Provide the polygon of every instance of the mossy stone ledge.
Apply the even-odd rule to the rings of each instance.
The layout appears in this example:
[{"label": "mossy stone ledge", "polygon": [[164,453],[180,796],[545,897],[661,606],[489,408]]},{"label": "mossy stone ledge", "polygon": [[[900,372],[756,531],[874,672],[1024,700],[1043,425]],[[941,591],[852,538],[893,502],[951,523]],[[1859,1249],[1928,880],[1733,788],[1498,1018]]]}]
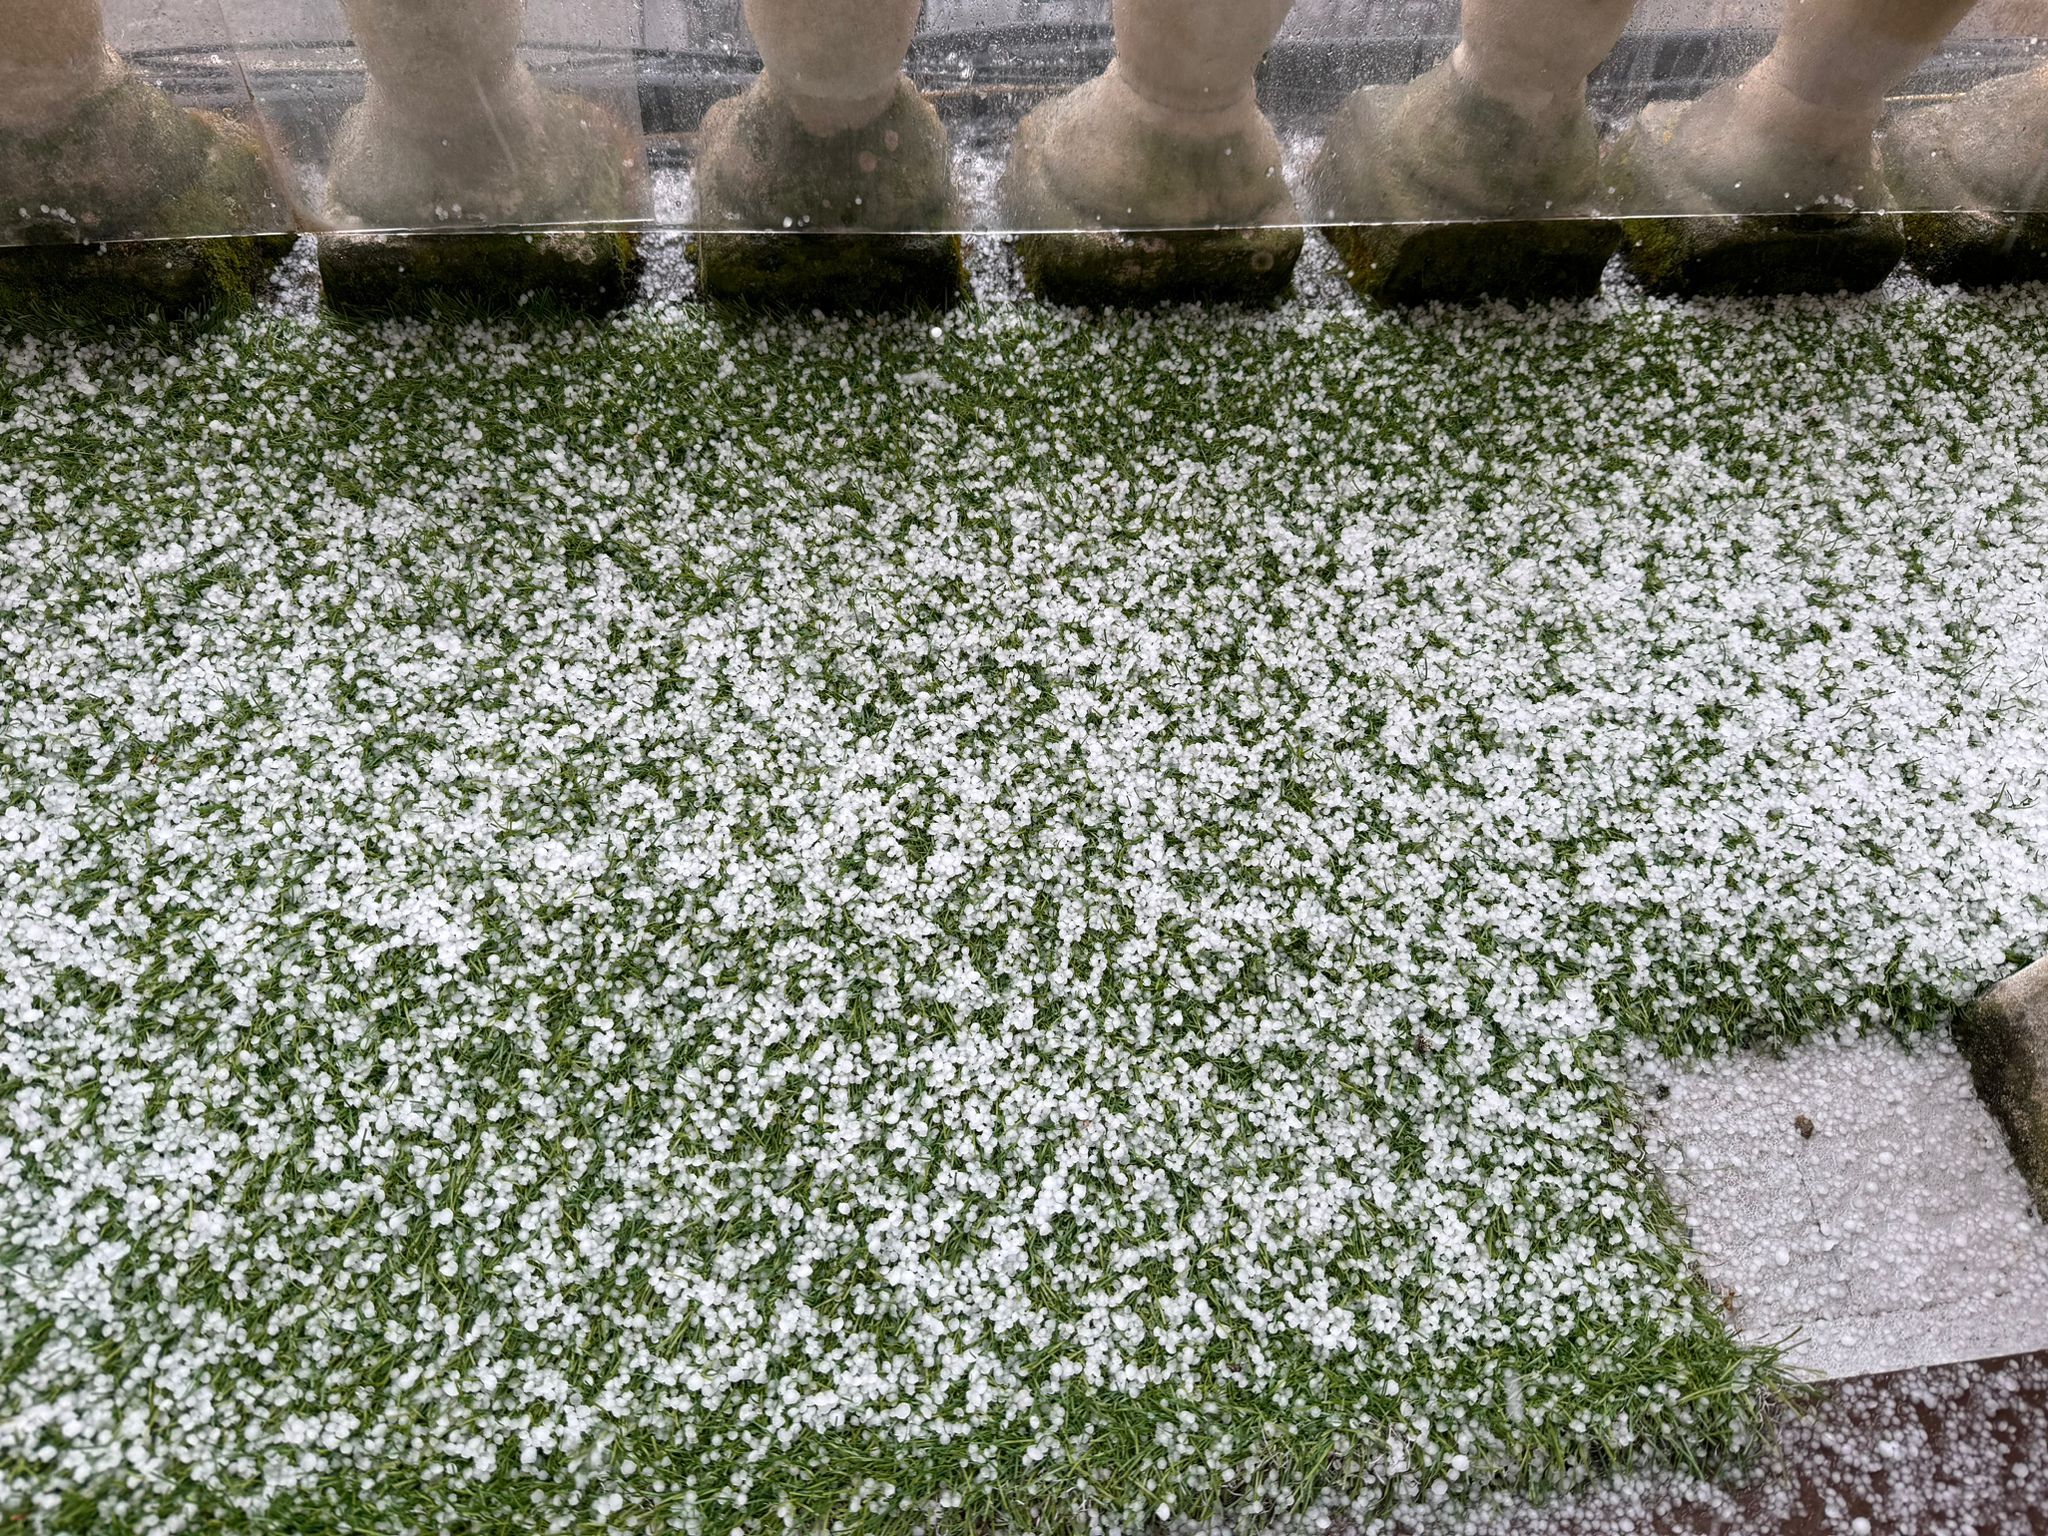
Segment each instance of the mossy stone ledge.
[{"label": "mossy stone ledge", "polygon": [[1328,226],[1324,232],[1343,260],[1347,280],[1361,296],[1392,307],[1410,307],[1434,302],[1467,305],[1489,300],[1518,304],[1589,299],[1598,289],[1605,268],[1621,243],[1621,230],[1612,221],[1594,218]]},{"label": "mossy stone ledge", "polygon": [[1907,263],[1927,281],[1976,288],[2048,280],[2048,214],[1963,210],[1937,213],[1917,212],[1904,215],[1903,226]]},{"label": "mossy stone ledge", "polygon": [[722,302],[771,310],[888,311],[948,310],[969,293],[962,239],[958,235],[823,232],[798,234],[716,233],[698,235],[689,245],[702,292]]},{"label": "mossy stone ledge", "polygon": [[1093,231],[1020,234],[1016,243],[1026,285],[1035,296],[1055,304],[1095,307],[1128,307],[1167,303],[1271,304],[1286,295],[1305,243],[1300,228],[1260,228],[1139,232]]},{"label": "mossy stone ledge", "polygon": [[1904,222],[1897,213],[1811,212],[1785,215],[1664,215],[1623,219],[1623,264],[1647,292],[1665,297],[1743,297],[1866,292],[1880,285],[1898,264],[1905,250]]},{"label": "mossy stone ledge", "polygon": [[156,313],[175,318],[244,307],[262,291],[277,263],[291,250],[292,235],[112,243],[105,246],[40,244],[0,251],[0,320],[31,325],[46,323],[63,327],[132,322]]},{"label": "mossy stone ledge", "polygon": [[1836,166],[1810,167],[1790,154],[1788,166],[1759,163],[1752,178],[1759,185],[1782,183],[1802,187],[1800,199],[1784,213],[1739,206],[1748,193],[1730,191],[1693,163],[1679,130],[1686,113],[1702,110],[1697,102],[1687,109],[1655,116],[1649,108],[1615,142],[1604,159],[1609,196],[1622,215],[1624,266],[1647,293],[1667,297],[1751,297],[1868,292],[1883,282],[1905,254],[1905,229],[1874,158],[1852,187]]}]

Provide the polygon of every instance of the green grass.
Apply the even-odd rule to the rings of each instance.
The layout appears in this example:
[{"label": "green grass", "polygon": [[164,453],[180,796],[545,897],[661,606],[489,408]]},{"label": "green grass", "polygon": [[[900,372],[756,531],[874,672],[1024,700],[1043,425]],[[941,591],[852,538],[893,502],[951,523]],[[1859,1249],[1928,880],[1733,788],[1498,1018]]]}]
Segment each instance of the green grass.
[{"label": "green grass", "polygon": [[0,1496],[36,1529],[343,1530],[1105,1528],[1391,1501],[1435,1483],[1552,1485],[1618,1461],[1702,1464],[1754,1446],[1785,1375],[1729,1333],[1634,1135],[1619,1072],[1632,1042],[1685,1051],[1794,1040],[1844,1021],[1922,1032],[2048,932],[2041,892],[2015,864],[2024,795],[2006,618],[2040,575],[2047,312],[2031,297],[1383,319],[1315,303],[1258,314],[1095,317],[998,304],[921,322],[754,322],[661,305],[600,325],[346,327],[261,314],[208,328],[0,348]]}]

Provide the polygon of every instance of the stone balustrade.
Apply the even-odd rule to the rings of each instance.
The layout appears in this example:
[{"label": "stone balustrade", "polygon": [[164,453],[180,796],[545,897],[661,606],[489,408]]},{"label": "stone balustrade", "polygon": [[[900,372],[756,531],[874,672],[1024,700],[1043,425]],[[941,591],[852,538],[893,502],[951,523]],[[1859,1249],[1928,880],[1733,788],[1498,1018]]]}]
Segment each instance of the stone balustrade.
[{"label": "stone balustrade", "polygon": [[[1648,290],[1677,294],[1839,291],[1870,288],[1904,259],[1933,279],[1975,284],[2048,276],[2048,18],[2044,0],[1800,0],[1778,24],[1765,0],[816,0],[19,0],[0,57],[0,298],[108,290],[173,306],[248,292],[293,233],[317,233],[330,300],[363,310],[540,290],[595,308],[630,296],[643,231],[690,230],[707,295],[769,305],[945,305],[966,292],[958,237],[974,230],[1014,233],[1030,287],[1055,302],[1266,301],[1285,291],[1308,229],[1325,231],[1359,291],[1387,304],[1589,294],[1615,255]],[[674,122],[649,109],[656,74],[669,107],[704,98]]]}]

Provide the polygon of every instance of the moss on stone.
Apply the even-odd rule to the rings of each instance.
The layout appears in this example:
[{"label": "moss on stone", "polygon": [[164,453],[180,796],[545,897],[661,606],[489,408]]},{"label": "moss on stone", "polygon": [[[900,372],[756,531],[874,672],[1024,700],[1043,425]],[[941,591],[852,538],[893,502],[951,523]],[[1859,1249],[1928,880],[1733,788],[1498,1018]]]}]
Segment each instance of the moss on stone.
[{"label": "moss on stone", "polygon": [[144,223],[170,238],[91,243],[52,238],[0,251],[0,315],[10,323],[40,328],[126,323],[157,313],[175,317],[244,307],[262,291],[274,269],[295,243],[292,234],[238,234],[252,222],[283,219],[271,198],[269,178],[252,135],[238,125],[173,108],[174,116],[159,119],[182,145],[191,133],[201,134],[206,150],[198,174],[157,206]]},{"label": "moss on stone", "polygon": [[2003,1130],[2016,1161],[2031,1187],[2038,1213],[2048,1221],[2048,961],[2042,961],[2018,973],[1958,1013],[1953,1030],[1958,1049],[1969,1065],[1977,1092]]},{"label": "moss on stone", "polygon": [[39,136],[0,136],[0,184],[17,208],[33,205],[37,216],[0,229],[15,244],[0,251],[0,318],[10,324],[50,328],[132,322],[153,314],[181,317],[215,309],[243,307],[261,291],[275,265],[290,250],[289,219],[273,190],[260,146],[250,129],[215,114],[190,111],[131,73],[81,105],[64,123]]},{"label": "moss on stone", "polygon": [[[352,109],[340,130],[327,188],[328,215],[344,227],[319,239],[319,265],[326,302],[335,312],[352,317],[506,314],[538,302],[564,312],[602,313],[632,300],[643,265],[638,238],[628,230],[566,228],[525,231],[488,225],[622,223],[644,219],[649,211],[645,180],[629,135],[606,111],[573,93],[541,92],[532,118],[509,128],[498,159],[486,165],[462,154],[437,157],[398,137],[370,100]],[[476,205],[470,221],[436,226],[442,205]]]},{"label": "moss on stone", "polygon": [[[81,103],[61,121],[38,133],[0,133],[0,237],[24,243],[95,243],[238,233],[249,228],[251,210],[268,205],[268,192],[253,138],[217,115],[188,111],[132,71]],[[226,213],[192,222],[180,220],[180,203],[209,180],[224,194],[254,185],[254,196],[230,201]],[[194,211],[208,212],[203,196]]]},{"label": "moss on stone", "polygon": [[[1165,303],[1271,303],[1288,291],[1304,244],[1291,196],[1282,185],[1261,212],[1266,216],[1241,227],[1209,229],[1121,230],[1099,227],[1101,220],[1065,199],[1052,183],[1051,109],[1041,109],[1020,127],[1002,186],[1007,215],[1028,232],[1016,237],[1025,286],[1039,299],[1067,305],[1133,307]],[[1137,176],[1152,191],[1166,188],[1155,207],[1200,204],[1202,197],[1187,155],[1157,135]]]},{"label": "moss on stone", "polygon": [[878,119],[857,129],[822,135],[807,131],[765,75],[741,95],[715,104],[703,122],[696,173],[700,217],[709,230],[692,243],[702,293],[715,300],[768,309],[891,310],[944,309],[969,295],[960,238],[945,231],[959,226],[947,137],[935,111],[908,80],[899,80],[895,97]]},{"label": "moss on stone", "polygon": [[1679,215],[1623,219],[1625,265],[1647,292],[1665,296],[1704,297],[1863,292],[1878,286],[1898,263],[1906,245],[1902,222],[1896,213],[1828,212],[1781,215]]},{"label": "moss on stone", "polygon": [[2048,280],[2048,213],[2002,213],[1972,210],[1940,213],[1910,213],[1903,216],[1907,263],[1918,273],[1932,282],[1978,287]]},{"label": "moss on stone", "polygon": [[447,312],[508,314],[537,297],[577,312],[606,312],[631,302],[643,264],[636,236],[623,232],[566,231],[539,233],[330,234],[319,238],[319,265],[326,303],[338,313],[358,318]]},{"label": "moss on stone", "polygon": [[[639,150],[631,134],[599,104],[569,92],[541,91],[522,110],[480,114],[466,126],[469,140],[423,139],[374,95],[350,109],[336,133],[324,195],[327,220],[339,231],[471,238],[510,232],[633,225],[648,219],[652,210]],[[444,258],[459,288],[476,289],[478,279],[458,252],[417,258],[429,266]],[[595,247],[561,252],[572,262],[602,262]],[[599,237],[578,234],[575,238],[588,244]]]},{"label": "moss on stone", "polygon": [[1391,306],[1584,299],[1593,293],[1621,238],[1617,226],[1591,213],[1598,168],[1598,140],[1593,121],[1583,110],[1538,120],[1477,90],[1445,64],[1402,86],[1368,86],[1352,94],[1336,114],[1308,176],[1308,199],[1345,264],[1348,280],[1363,297]]},{"label": "moss on stone", "polygon": [[702,234],[689,248],[698,268],[700,290],[718,301],[773,310],[888,311],[946,310],[969,295],[969,285],[961,238],[949,234],[822,233],[818,234]]},{"label": "moss on stone", "polygon": [[[1833,160],[1816,161],[1798,145],[1757,152],[1745,178],[1731,181],[1726,167],[1703,162],[1687,134],[1703,132],[1694,116],[1721,101],[1718,92],[1682,108],[1652,103],[1614,142],[1603,161],[1610,195],[1624,212],[1622,262],[1647,292],[1672,297],[1734,297],[1861,292],[1874,288],[1896,267],[1905,249],[1904,230],[1890,193],[1874,157],[1861,169]],[[1756,212],[1755,206],[1778,207],[1781,195],[1795,212]]]},{"label": "moss on stone", "polygon": [[157,214],[163,234],[200,237],[246,232],[281,233],[291,228],[294,221],[276,196],[260,144],[248,127],[222,119],[213,119],[218,128],[202,174],[167,199]]},{"label": "moss on stone", "polygon": [[1991,80],[1953,99],[1902,113],[1888,125],[1881,139],[1884,172],[1903,210],[1907,263],[1930,281],[1978,287],[2048,279],[2048,211],[2043,202],[2037,146],[2048,115],[2048,71],[2032,70]]},{"label": "moss on stone", "polygon": [[1435,302],[1470,304],[1489,299],[1521,304],[1551,300],[1584,300],[1596,292],[1606,265],[1620,244],[1622,231],[1611,221],[1596,218],[1333,226],[1325,232],[1344,261],[1348,281],[1362,296],[1395,307]]},{"label": "moss on stone", "polygon": [[1302,231],[1295,227],[1142,232],[1092,231],[1022,234],[1016,242],[1026,284],[1034,295],[1049,302],[1081,306],[1139,306],[1173,302],[1262,304],[1277,301],[1289,289],[1304,243]]},{"label": "moss on stone", "polygon": [[1126,70],[1114,67],[1032,110],[1016,128],[999,192],[1005,216],[1013,229],[1037,232],[1120,232],[1237,230],[1296,226],[1300,221],[1284,172],[1285,155],[1277,134],[1251,95],[1212,113],[1195,115],[1163,110],[1137,90]]},{"label": "moss on stone", "polygon": [[277,262],[290,250],[294,238],[287,235],[112,243],[108,245],[42,244],[0,250],[0,323],[31,329],[63,329],[130,323],[156,313],[175,318],[245,307],[262,290]]},{"label": "moss on stone", "polygon": [[739,232],[919,232],[946,228],[956,222],[947,135],[935,111],[907,79],[900,79],[888,108],[864,127],[820,135],[806,129],[766,75],[744,93],[715,104],[703,120],[696,174],[700,213],[708,227]]}]

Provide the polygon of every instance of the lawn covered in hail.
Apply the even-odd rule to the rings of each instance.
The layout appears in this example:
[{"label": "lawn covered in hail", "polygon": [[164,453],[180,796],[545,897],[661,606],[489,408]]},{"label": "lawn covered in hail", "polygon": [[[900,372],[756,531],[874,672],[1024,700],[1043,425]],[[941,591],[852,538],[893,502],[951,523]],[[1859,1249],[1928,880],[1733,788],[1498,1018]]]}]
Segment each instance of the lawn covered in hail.
[{"label": "lawn covered in hail", "polygon": [[1302,300],[1271,313],[1100,318],[994,303],[930,324],[746,323],[663,303],[595,328],[344,328],[276,309],[199,335],[0,343],[0,1497],[36,1530],[742,1528],[1114,1530],[1569,1475],[1612,1457],[1687,1461],[1750,1442],[1779,1368],[1733,1340],[1646,1168],[1616,1065],[1645,1039],[1677,1051],[1796,1036],[1847,1016],[1916,1031],[2042,942],[2048,907],[2021,844],[2010,619],[2041,586],[2048,486],[2048,303],[1906,293],[1871,302],[1690,309],[1612,298],[1590,311],[1400,320]]}]

